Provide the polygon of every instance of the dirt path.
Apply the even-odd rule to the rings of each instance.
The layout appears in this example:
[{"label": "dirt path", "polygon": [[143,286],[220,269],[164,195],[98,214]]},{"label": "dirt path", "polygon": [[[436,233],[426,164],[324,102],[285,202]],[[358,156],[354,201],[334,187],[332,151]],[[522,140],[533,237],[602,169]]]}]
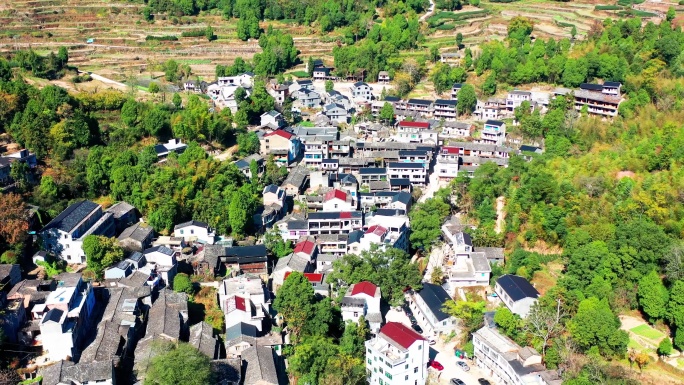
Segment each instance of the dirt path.
[{"label": "dirt path", "polygon": [[497,234],[502,232],[504,227],[505,214],[504,210],[505,202],[505,197],[501,196],[497,198],[496,203],[496,208],[497,218],[496,223],[495,230]]}]

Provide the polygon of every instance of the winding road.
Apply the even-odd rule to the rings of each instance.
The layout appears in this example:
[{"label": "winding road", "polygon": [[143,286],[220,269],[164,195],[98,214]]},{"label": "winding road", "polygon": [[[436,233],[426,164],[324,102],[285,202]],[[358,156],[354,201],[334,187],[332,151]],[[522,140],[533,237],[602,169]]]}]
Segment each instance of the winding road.
[{"label": "winding road", "polygon": [[434,0],[430,0],[430,5],[427,12],[419,18],[420,21],[424,21],[434,13],[435,5]]}]

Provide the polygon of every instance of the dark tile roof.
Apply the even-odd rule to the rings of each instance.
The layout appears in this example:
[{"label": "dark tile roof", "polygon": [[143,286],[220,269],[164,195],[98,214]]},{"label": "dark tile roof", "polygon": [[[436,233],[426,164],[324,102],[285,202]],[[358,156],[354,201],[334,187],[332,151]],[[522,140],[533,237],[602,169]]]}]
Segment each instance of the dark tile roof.
[{"label": "dark tile roof", "polygon": [[215,376],[229,383],[240,383],[241,377],[241,373],[242,361],[240,358],[230,359],[211,360],[211,369]]},{"label": "dark tile roof", "polygon": [[365,85],[366,86],[368,85],[364,82],[360,81],[355,83],[354,84],[353,86],[357,88]]},{"label": "dark tile roof", "polygon": [[225,256],[230,257],[267,257],[267,250],[264,244],[260,245],[248,246],[239,246],[227,247],[225,251]]},{"label": "dark tile roof", "polygon": [[603,86],[599,84],[589,83],[583,83],[580,85],[580,89],[582,89],[592,91],[601,91],[603,90]]},{"label": "dark tile roof", "polygon": [[388,168],[410,169],[418,169],[425,168],[424,164],[419,162],[390,162],[388,166]]},{"label": "dark tile roof", "polygon": [[95,202],[85,200],[85,201],[78,202],[71,205],[44,227],[42,231],[54,228],[65,232],[69,232],[73,229],[93,211],[99,207]]},{"label": "dark tile roof", "polygon": [[92,362],[111,361],[113,359],[118,359],[123,353],[123,349],[125,341],[119,332],[119,325],[110,321],[106,321],[99,324],[95,339],[83,352],[80,359],[80,362]]},{"label": "dark tile roof", "polygon": [[157,252],[172,256],[174,255],[174,251],[164,246],[157,246],[143,250],[143,254],[149,254],[155,252]]},{"label": "dark tile roof", "polygon": [[400,209],[377,209],[374,213],[374,215],[387,216],[397,216],[404,215],[406,214],[404,210]]},{"label": "dark tile roof", "polygon": [[347,243],[350,244],[357,243],[361,241],[359,240],[363,237],[364,233],[362,230],[357,230],[350,232],[348,235],[348,239]]},{"label": "dark tile roof", "polygon": [[621,83],[620,82],[606,81],[603,84],[603,86],[608,87],[620,87],[621,85]]},{"label": "dark tile roof", "polygon": [[370,167],[366,167],[364,168],[360,168],[358,172],[362,175],[379,174],[386,174],[388,169],[384,168]]},{"label": "dark tile roof", "polygon": [[433,102],[429,100],[417,99],[409,99],[408,102],[408,104],[415,104],[428,106],[432,104]]},{"label": "dark tile roof", "polygon": [[485,125],[502,126],[504,123],[505,122],[494,120],[487,120],[485,123]]},{"label": "dark tile roof", "polygon": [[435,316],[438,322],[449,318],[449,315],[443,312],[442,308],[446,302],[451,300],[448,294],[441,286],[423,282],[423,287],[417,294],[420,296]]},{"label": "dark tile roof", "polygon": [[308,218],[310,220],[314,219],[315,220],[338,219],[358,218],[362,218],[363,213],[359,211],[354,211],[350,212],[314,212],[309,214]]},{"label": "dark tile roof", "polygon": [[399,97],[390,96],[386,96],[384,99],[384,101],[391,102],[397,102],[401,100]]},{"label": "dark tile roof", "polygon": [[263,191],[263,194],[269,193],[278,194],[278,186],[276,186],[272,184],[271,184],[267,186],[266,186]]},{"label": "dark tile roof", "polygon": [[246,342],[253,346],[256,344],[257,328],[253,325],[240,322],[226,329],[226,347],[230,347],[235,345],[241,342]]},{"label": "dark tile roof", "polygon": [[399,156],[427,156],[428,151],[424,150],[399,150],[398,153]]},{"label": "dark tile roof", "polygon": [[139,263],[144,257],[142,253],[138,252],[134,252],[126,259],[128,259],[137,263]]},{"label": "dark tile roof", "polygon": [[312,80],[308,79],[305,79],[301,80],[297,80],[297,83],[301,85],[302,84],[303,84],[307,85],[312,84]]},{"label": "dark tile roof", "polygon": [[464,83],[454,83],[452,87],[453,88],[462,88],[463,84]]},{"label": "dark tile roof", "polygon": [[453,100],[437,99],[435,102],[436,105],[441,105],[456,106],[457,102],[457,100]]},{"label": "dark tile roof", "polygon": [[538,147],[527,145],[521,145],[519,149],[520,151],[525,152],[535,152],[541,149]]},{"label": "dark tile roof", "polygon": [[93,383],[113,379],[113,382],[116,383],[115,376],[114,365],[113,361],[92,362],[80,362],[76,364],[66,361],[61,361],[48,367],[42,368],[40,373],[43,377],[42,385],[55,385],[65,383]]},{"label": "dark tile roof", "polygon": [[205,322],[201,322],[190,327],[189,339],[188,343],[211,359],[219,358],[220,352],[220,346],[217,339],[214,337],[213,328]]},{"label": "dark tile roof", "polygon": [[208,224],[204,223],[205,222],[196,221],[192,220],[192,221],[185,222],[177,225],[173,228],[176,229],[180,229],[185,227],[194,226],[208,228]]},{"label": "dark tile roof", "polygon": [[509,296],[514,302],[526,298],[539,298],[539,292],[531,285],[529,281],[522,277],[508,274],[498,278],[497,283]]},{"label": "dark tile roof", "polygon": [[279,384],[279,379],[276,364],[276,358],[273,351],[270,347],[254,346],[243,351],[241,355],[245,365],[245,373],[244,384],[251,384],[262,383],[265,384]]},{"label": "dark tile roof", "polygon": [[404,192],[400,192],[395,195],[392,199],[393,202],[400,202],[405,204],[408,205],[411,203],[412,198],[411,194]]},{"label": "dark tile roof", "polygon": [[391,186],[407,186],[411,185],[410,179],[406,178],[396,178],[392,179],[389,179],[390,185]]}]

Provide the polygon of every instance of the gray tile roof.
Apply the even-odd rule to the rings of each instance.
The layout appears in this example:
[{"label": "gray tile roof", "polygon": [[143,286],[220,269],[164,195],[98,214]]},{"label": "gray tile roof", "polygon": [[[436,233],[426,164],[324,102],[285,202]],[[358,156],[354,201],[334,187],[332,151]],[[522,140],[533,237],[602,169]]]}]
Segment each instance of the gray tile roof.
[{"label": "gray tile roof", "polygon": [[99,205],[91,201],[84,201],[78,202],[71,205],[45,226],[42,231],[54,228],[68,233],[72,230],[93,211],[97,209]]},{"label": "gray tile roof", "polygon": [[157,246],[143,250],[143,254],[149,254],[155,252],[157,252],[165,254],[169,256],[173,256],[175,252],[172,250],[164,246]]},{"label": "gray tile roof", "polygon": [[491,266],[485,255],[485,253],[481,252],[474,252],[470,254],[473,265],[475,271],[480,272],[491,272]]},{"label": "gray tile roof", "polygon": [[118,283],[127,287],[141,287],[145,285],[150,275],[141,271],[136,271],[127,277],[119,279]]},{"label": "gray tile roof", "polygon": [[276,367],[275,359],[273,350],[268,347],[254,346],[246,349],[242,352],[242,358],[246,366],[244,384],[279,384],[278,375]]},{"label": "gray tile roof", "polygon": [[124,201],[120,201],[122,202],[118,202],[107,209],[106,211],[112,213],[114,218],[117,219],[130,212],[135,210],[134,206]]},{"label": "gray tile roof", "polygon": [[187,222],[181,223],[175,226],[174,229],[180,229],[185,227],[194,226],[208,228],[208,224],[204,223],[205,222],[196,221],[192,220]]},{"label": "gray tile roof", "polygon": [[424,282],[423,287],[417,294],[420,296],[436,317],[437,321],[441,321],[449,318],[449,315],[443,312],[442,308],[444,304],[451,299],[448,294],[441,286]]},{"label": "gray tile roof", "polygon": [[52,365],[40,369],[39,374],[43,376],[42,385],[56,385],[64,383],[70,384],[73,383],[94,383],[100,381],[110,380],[115,378],[114,365],[112,361],[94,362],[81,362],[77,364],[66,361],[60,361]]},{"label": "gray tile roof", "polygon": [[213,327],[205,322],[201,322],[190,327],[189,340],[189,344],[191,345],[211,359],[219,358],[220,348],[218,341],[214,336]]},{"label": "gray tile roof", "polygon": [[211,360],[211,369],[215,376],[223,381],[227,381],[229,383],[240,383],[241,378],[241,374],[242,360],[238,358],[236,359],[229,359]]},{"label": "gray tile roof", "polygon": [[305,271],[309,261],[306,259],[301,257],[294,254],[289,255],[279,259],[273,271],[280,271],[289,267],[293,271],[303,272]]},{"label": "gray tile roof", "polygon": [[183,293],[176,293],[164,288],[160,293],[158,298],[151,307],[148,317],[149,321],[147,327],[147,335],[151,336],[156,335],[162,335],[175,340],[179,339],[183,322],[181,312],[184,311],[187,315],[187,295]]},{"label": "gray tile roof", "polygon": [[83,352],[79,362],[96,362],[116,360],[123,354],[123,348],[125,344],[125,340],[121,335],[119,331],[119,325],[110,321],[104,321],[99,324],[95,339]]},{"label": "gray tile roof", "polygon": [[154,231],[152,227],[144,225],[140,223],[136,223],[131,226],[127,228],[119,235],[118,240],[121,241],[129,238],[139,242],[141,242],[148,238]]},{"label": "gray tile roof", "polygon": [[231,347],[239,343],[244,342],[248,343],[253,347],[256,343],[257,328],[253,325],[240,322],[226,329],[225,342],[226,348]]}]

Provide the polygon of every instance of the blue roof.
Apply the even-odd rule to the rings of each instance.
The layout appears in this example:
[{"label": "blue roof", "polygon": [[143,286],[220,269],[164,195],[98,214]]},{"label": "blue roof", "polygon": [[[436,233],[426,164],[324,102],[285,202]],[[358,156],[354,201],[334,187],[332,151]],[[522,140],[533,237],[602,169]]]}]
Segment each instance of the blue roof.
[{"label": "blue roof", "polygon": [[386,168],[368,167],[364,168],[360,168],[358,172],[362,175],[373,174],[386,174],[387,172]]},{"label": "blue roof", "polygon": [[404,192],[399,192],[393,197],[392,201],[395,202],[399,202],[403,203],[407,205],[410,204],[411,200],[412,199],[411,194]]},{"label": "blue roof", "polygon": [[502,126],[504,123],[505,122],[494,120],[487,120],[485,123],[485,125]]},{"label": "blue roof", "polygon": [[445,303],[451,300],[447,292],[440,286],[434,284],[423,282],[422,284],[423,288],[417,293],[423,300],[428,307],[435,316],[438,322],[449,318],[449,315],[443,312],[442,309]]},{"label": "blue roof", "polygon": [[85,201],[78,202],[71,205],[44,227],[42,231],[54,228],[68,233],[71,231],[93,211],[99,207],[95,202],[85,200]]}]

